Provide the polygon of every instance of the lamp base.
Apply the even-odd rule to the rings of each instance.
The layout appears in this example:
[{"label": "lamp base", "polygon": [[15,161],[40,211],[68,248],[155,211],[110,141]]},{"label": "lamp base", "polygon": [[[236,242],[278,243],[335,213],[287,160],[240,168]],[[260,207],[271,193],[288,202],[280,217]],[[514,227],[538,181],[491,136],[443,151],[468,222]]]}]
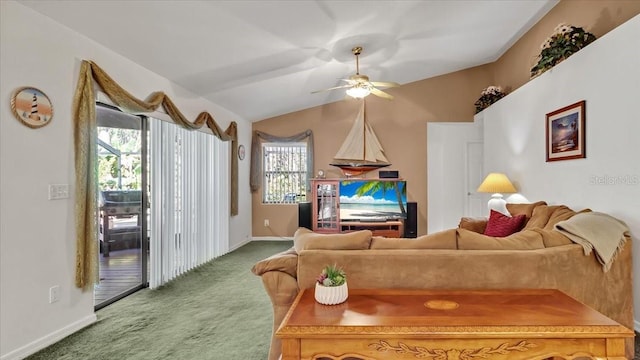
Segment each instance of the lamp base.
[{"label": "lamp base", "polygon": [[505,215],[510,216],[510,214],[507,209],[506,206],[506,202],[503,198],[502,194],[498,193],[494,193],[491,198],[488,202],[488,207],[489,211],[493,210],[501,213]]}]

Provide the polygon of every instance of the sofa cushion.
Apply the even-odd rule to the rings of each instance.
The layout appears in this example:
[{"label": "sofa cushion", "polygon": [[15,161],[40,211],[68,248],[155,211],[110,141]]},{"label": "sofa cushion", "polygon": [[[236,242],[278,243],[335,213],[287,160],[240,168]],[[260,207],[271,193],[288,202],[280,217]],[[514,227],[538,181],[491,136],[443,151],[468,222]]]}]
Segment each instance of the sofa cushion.
[{"label": "sofa cushion", "polygon": [[524,214],[518,215],[511,217],[505,215],[497,211],[491,210],[489,219],[483,235],[498,237],[505,237],[521,230],[526,220],[526,215]]},{"label": "sofa cushion", "polygon": [[369,249],[372,235],[371,230],[363,230],[346,233],[332,234],[319,234],[305,228],[299,228],[294,235],[294,248],[298,254],[303,250],[320,250],[324,249],[331,250],[352,250]]},{"label": "sofa cushion", "polygon": [[539,228],[541,229],[544,228],[549,219],[550,215],[551,215],[550,206],[546,205],[542,205],[533,209],[533,212],[531,217],[523,229],[523,230]]},{"label": "sofa cushion", "polygon": [[532,250],[544,248],[544,243],[541,234],[535,231],[531,230],[517,232],[507,237],[494,237],[488,236],[463,229],[457,229],[458,237],[457,241],[458,245],[458,249],[463,250]]},{"label": "sofa cushion", "polygon": [[488,220],[485,218],[462,217],[459,223],[458,228],[466,229],[478,233],[483,234],[486,228]]},{"label": "sofa cushion", "polygon": [[370,248],[374,250],[389,249],[456,249],[456,229],[449,229],[443,231],[421,236],[415,239],[401,238],[388,238],[375,236],[372,238]]},{"label": "sofa cushion", "polygon": [[561,221],[567,220],[577,213],[565,205],[558,205],[556,206],[549,206],[549,218],[543,229],[548,230],[554,230],[557,223]]},{"label": "sofa cushion", "polygon": [[540,201],[532,203],[507,203],[506,206],[507,209],[512,216],[521,215],[525,214],[526,218],[525,224],[530,220],[535,209],[536,208],[541,205],[546,205],[546,201]]},{"label": "sofa cushion", "polygon": [[546,230],[539,228],[533,228],[532,231],[535,231],[541,234],[545,248],[555,247],[557,246],[568,245],[573,243],[569,238],[565,236],[557,230]]}]

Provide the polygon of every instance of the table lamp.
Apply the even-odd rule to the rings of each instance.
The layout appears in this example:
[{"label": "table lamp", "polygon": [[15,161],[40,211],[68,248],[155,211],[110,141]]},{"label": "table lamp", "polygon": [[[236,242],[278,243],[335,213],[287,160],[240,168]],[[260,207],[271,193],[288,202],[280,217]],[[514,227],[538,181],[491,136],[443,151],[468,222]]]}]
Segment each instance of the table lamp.
[{"label": "table lamp", "polygon": [[477,192],[488,193],[493,193],[488,203],[488,209],[497,211],[506,215],[510,214],[506,208],[506,203],[501,193],[514,193],[518,191],[516,189],[504,173],[489,173],[486,177],[477,190]]}]

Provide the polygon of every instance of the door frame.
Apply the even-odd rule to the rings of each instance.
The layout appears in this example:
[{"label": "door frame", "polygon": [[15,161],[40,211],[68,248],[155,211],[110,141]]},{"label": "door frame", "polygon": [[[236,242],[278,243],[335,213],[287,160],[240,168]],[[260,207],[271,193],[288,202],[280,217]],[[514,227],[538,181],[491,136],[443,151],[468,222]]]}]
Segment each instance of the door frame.
[{"label": "door frame", "polygon": [[[140,271],[141,279],[139,284],[128,289],[98,304],[94,304],[94,311],[99,310],[132,294],[144,288],[147,288],[149,284],[148,279],[149,242],[148,231],[148,218],[146,215],[149,209],[149,197],[148,190],[149,188],[148,155],[149,150],[148,145],[148,118],[145,116],[128,114],[123,112],[118,108],[112,105],[101,102],[96,102],[96,107],[101,107],[120,112],[129,116],[134,116],[139,118],[140,124],[140,132],[141,146],[140,144],[141,170],[140,180],[141,186],[141,212],[138,216],[140,221]],[[99,260],[97,265],[100,266]],[[99,214],[95,215],[99,218]],[[98,242],[95,246],[99,246]]]}]

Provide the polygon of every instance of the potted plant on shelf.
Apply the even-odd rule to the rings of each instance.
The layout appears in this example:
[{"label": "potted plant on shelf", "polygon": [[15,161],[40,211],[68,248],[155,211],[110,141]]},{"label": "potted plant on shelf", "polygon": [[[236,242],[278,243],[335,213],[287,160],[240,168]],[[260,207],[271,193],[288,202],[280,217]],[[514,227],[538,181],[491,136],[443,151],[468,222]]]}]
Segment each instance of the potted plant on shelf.
[{"label": "potted plant on shelf", "polygon": [[339,304],[347,300],[348,296],[348,290],[345,271],[334,264],[325,267],[317,279],[315,289],[315,298],[317,302],[326,305],[332,305]]},{"label": "potted plant on shelf", "polygon": [[492,104],[504,97],[506,94],[500,86],[490,86],[484,89],[483,89],[481,93],[481,97],[475,102],[476,114],[480,112],[488,107]]},{"label": "potted plant on shelf", "polygon": [[596,40],[596,36],[584,30],[583,28],[565,24],[560,24],[554,29],[554,33],[541,45],[541,51],[538,57],[537,63],[531,70],[531,78],[535,77],[541,74],[567,58],[584,47]]}]

